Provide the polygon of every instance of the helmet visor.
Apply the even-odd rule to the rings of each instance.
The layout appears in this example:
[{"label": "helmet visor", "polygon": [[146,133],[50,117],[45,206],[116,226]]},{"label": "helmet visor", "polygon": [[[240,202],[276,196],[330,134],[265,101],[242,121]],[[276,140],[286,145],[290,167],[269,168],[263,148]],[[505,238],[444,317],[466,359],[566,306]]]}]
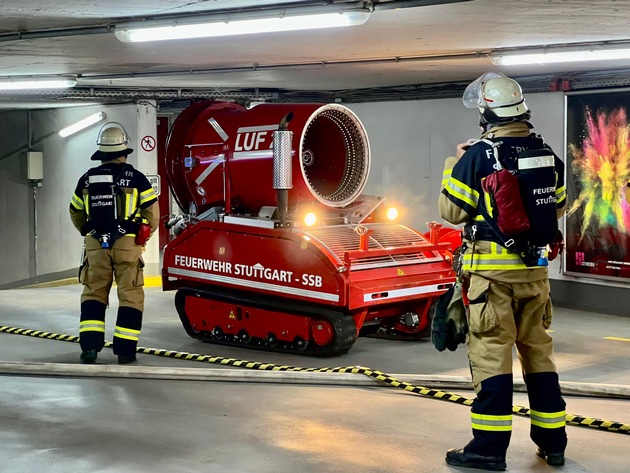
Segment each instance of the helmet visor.
[{"label": "helmet visor", "polygon": [[464,92],[462,99],[464,106],[468,108],[486,108],[489,106],[483,97],[483,86],[488,80],[499,78],[506,78],[504,74],[496,72],[487,72],[468,85]]}]

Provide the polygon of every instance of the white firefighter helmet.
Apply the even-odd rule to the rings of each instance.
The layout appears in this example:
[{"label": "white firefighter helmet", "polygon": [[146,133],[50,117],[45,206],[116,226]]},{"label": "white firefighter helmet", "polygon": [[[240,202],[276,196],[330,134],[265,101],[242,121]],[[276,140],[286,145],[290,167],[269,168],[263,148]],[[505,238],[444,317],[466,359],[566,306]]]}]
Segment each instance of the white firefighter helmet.
[{"label": "white firefighter helmet", "polygon": [[97,144],[99,147],[99,151],[106,152],[118,152],[127,150],[128,136],[124,128],[121,124],[114,122],[110,122],[103,126],[100,131],[97,140]]},{"label": "white firefighter helmet", "polygon": [[119,122],[110,122],[103,125],[98,134],[97,140],[98,150],[92,155],[91,160],[98,161],[107,161],[115,159],[119,157],[125,157],[135,151],[127,146],[129,140],[128,135],[124,127]]},{"label": "white firefighter helmet", "polygon": [[468,108],[478,108],[482,114],[489,110],[500,118],[506,118],[517,117],[524,114],[529,110],[525,103],[520,85],[514,80],[509,78],[502,73],[494,72],[489,72],[482,75],[468,86],[463,95],[463,103]]}]

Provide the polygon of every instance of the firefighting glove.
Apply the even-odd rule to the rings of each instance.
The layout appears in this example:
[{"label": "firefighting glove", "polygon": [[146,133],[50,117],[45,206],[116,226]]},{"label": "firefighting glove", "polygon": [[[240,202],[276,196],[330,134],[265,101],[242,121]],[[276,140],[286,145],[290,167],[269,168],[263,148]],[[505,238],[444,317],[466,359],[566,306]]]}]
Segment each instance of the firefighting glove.
[{"label": "firefighting glove", "polygon": [[449,302],[446,312],[447,331],[446,346],[450,351],[455,351],[458,345],[466,343],[466,336],[468,333],[468,327],[466,313],[466,309],[463,301],[461,284],[457,283],[453,288],[453,294]]},{"label": "firefighting glove", "polygon": [[432,342],[438,351],[444,351],[447,346],[448,336],[448,329],[447,310],[454,292],[454,287],[451,287],[448,291],[440,296],[430,307],[430,314],[432,318],[431,335]]}]

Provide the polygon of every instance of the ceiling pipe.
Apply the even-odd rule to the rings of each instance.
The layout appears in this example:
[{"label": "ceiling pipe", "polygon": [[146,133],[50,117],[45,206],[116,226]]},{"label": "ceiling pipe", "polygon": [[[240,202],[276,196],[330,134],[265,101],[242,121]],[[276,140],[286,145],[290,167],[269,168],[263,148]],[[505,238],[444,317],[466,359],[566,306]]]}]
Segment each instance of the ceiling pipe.
[{"label": "ceiling pipe", "polygon": [[419,7],[432,6],[444,4],[457,3],[462,3],[471,1],[473,0],[392,0],[394,1],[378,2],[374,2],[373,7],[374,11],[408,8]]},{"label": "ceiling pipe", "polygon": [[0,34],[0,42],[8,42],[24,40],[43,39],[77,36],[111,33],[114,27],[110,24],[91,26],[72,28],[52,29],[29,31],[20,31]]},{"label": "ceiling pipe", "polygon": [[124,73],[106,74],[84,74],[79,77],[79,83],[91,80],[106,80],[145,77],[166,77],[176,75],[183,75],[183,76],[204,74],[249,72],[263,70],[272,70],[311,67],[318,68],[329,66],[386,63],[417,62],[471,59],[476,59],[490,56],[491,50],[468,53],[460,53],[433,55],[403,56],[394,56],[382,58],[325,60],[297,63],[255,64],[247,66],[220,67],[216,68],[185,69],[158,71],[137,71]]}]

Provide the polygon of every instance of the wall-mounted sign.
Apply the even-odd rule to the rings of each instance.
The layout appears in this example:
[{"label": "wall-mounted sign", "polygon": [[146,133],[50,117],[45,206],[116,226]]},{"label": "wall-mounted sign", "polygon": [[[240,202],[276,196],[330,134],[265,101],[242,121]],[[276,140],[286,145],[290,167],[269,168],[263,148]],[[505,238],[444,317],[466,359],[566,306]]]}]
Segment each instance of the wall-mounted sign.
[{"label": "wall-mounted sign", "polygon": [[141,146],[143,150],[149,152],[154,150],[156,146],[156,141],[154,137],[147,135],[142,138],[141,142]]},{"label": "wall-mounted sign", "polygon": [[148,175],[150,174],[146,175],[146,176],[154,190],[157,196],[161,195],[160,194],[161,184],[160,176],[158,175]]}]

